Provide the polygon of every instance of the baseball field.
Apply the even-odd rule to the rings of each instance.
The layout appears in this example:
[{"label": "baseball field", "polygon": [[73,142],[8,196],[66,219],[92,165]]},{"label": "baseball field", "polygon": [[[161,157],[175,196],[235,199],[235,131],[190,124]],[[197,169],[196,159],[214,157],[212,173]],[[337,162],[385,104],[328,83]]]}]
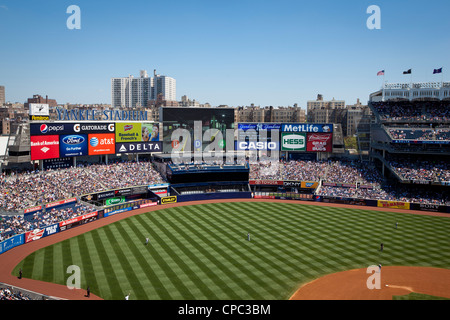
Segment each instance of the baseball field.
[{"label": "baseball field", "polygon": [[[92,294],[103,299],[122,299],[129,293],[131,299],[147,300],[170,299],[189,299],[193,300],[212,299],[286,300],[291,298],[301,286],[327,275],[344,273],[350,270],[363,270],[372,265],[382,264],[383,268],[407,266],[450,269],[450,220],[446,217],[368,210],[362,207],[348,208],[299,204],[295,202],[269,202],[245,201],[237,202],[194,204],[187,206],[176,206],[135,215],[37,250],[24,258],[12,271],[15,275],[21,267],[24,277],[64,285],[70,275],[67,271],[68,266],[77,265],[81,272],[81,289],[89,286]],[[379,250],[382,242],[385,249]],[[145,238],[149,238],[149,243],[145,244]],[[364,281],[358,284],[364,288]],[[250,232],[250,242],[247,236]]]}]

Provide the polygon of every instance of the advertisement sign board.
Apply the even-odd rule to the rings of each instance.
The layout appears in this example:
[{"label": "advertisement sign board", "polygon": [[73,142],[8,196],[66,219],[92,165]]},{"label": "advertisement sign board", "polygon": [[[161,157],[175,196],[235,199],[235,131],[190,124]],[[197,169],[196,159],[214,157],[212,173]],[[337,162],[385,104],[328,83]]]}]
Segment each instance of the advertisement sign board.
[{"label": "advertisement sign board", "polygon": [[60,135],[60,157],[66,157],[83,156],[88,155],[88,144],[87,135],[83,134],[75,134],[71,135]]},{"label": "advertisement sign board", "polygon": [[281,128],[281,132],[296,132],[317,133],[329,133],[333,132],[333,125],[331,124],[313,124],[301,123],[297,124],[293,123],[290,123],[286,124],[282,124]]},{"label": "advertisement sign board", "polygon": [[60,153],[59,146],[59,135],[52,135],[48,136],[30,136],[30,150],[31,160],[41,160],[46,159],[59,158]]},{"label": "advertisement sign board", "polygon": [[88,155],[96,155],[115,154],[115,134],[88,134]]},{"label": "advertisement sign board", "polygon": [[167,196],[169,197],[165,197],[161,198],[161,204],[176,203],[177,201],[177,197],[175,196]]},{"label": "advertisement sign board", "polygon": [[330,133],[308,133],[307,138],[307,144],[306,151],[311,152],[332,152],[332,134]]},{"label": "advertisement sign board", "polygon": [[281,150],[284,151],[306,151],[306,133],[282,133],[281,136]]},{"label": "advertisement sign board", "polygon": [[115,131],[116,142],[141,142],[142,140],[142,134],[141,123],[116,123],[116,133]]},{"label": "advertisement sign board", "polygon": [[150,142],[143,142],[121,143],[116,143],[116,154],[127,153],[141,153],[158,152],[162,152],[162,142],[158,141],[152,141]]}]

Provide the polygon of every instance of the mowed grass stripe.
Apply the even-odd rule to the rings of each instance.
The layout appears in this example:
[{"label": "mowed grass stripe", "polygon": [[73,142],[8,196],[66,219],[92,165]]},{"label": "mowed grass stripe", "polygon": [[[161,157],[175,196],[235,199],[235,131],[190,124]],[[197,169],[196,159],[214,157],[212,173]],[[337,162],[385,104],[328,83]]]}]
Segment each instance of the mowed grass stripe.
[{"label": "mowed grass stripe", "polygon": [[18,269],[21,268],[23,272],[23,277],[36,279],[35,278],[40,278],[40,274],[37,274],[35,266],[37,259],[38,251],[36,251],[29,255],[23,260],[21,261],[17,267],[13,270],[14,275],[18,275]]},{"label": "mowed grass stripe", "polygon": [[[305,257],[305,251],[308,256],[309,254],[308,265],[309,269],[313,268],[325,272],[331,265],[323,258],[327,258],[327,253],[332,253],[332,251],[327,249],[328,239],[321,233],[317,233],[314,243],[304,236],[306,235],[311,236],[311,229],[306,232],[300,229],[297,225],[292,222],[295,221],[300,225],[305,223],[296,217],[300,214],[291,212],[286,214],[272,211],[271,209],[264,218],[264,219],[257,215],[253,216],[256,221],[260,220],[267,225],[275,224],[278,220],[282,222],[278,224],[283,227],[277,230],[273,229],[276,232],[271,236],[275,240],[279,237],[285,238],[292,246],[297,247],[301,245],[304,241],[308,241],[309,245],[303,246],[302,254],[296,257],[302,263]],[[344,263],[342,262],[339,256],[335,255],[333,260],[340,264]],[[282,252],[283,256],[289,260],[289,253]],[[273,242],[277,243],[280,241],[275,241]]]},{"label": "mowed grass stripe", "polygon": [[152,264],[155,264],[153,259],[151,259],[152,251],[152,241],[149,245],[145,245],[145,240],[139,229],[135,226],[134,220],[126,219],[119,225],[121,226],[120,231],[121,236],[127,244],[128,246],[130,261],[134,267],[133,271],[136,272],[140,279],[142,284],[147,290],[147,298],[136,293],[136,299],[154,299],[158,298],[158,294],[163,290],[165,295],[169,295],[169,291],[166,287],[167,284],[163,281],[160,281],[160,278],[165,279],[157,275],[154,271]]},{"label": "mowed grass stripe", "polygon": [[[212,299],[287,299],[300,284],[325,274],[355,267],[366,267],[373,264],[430,266],[450,268],[450,220],[446,218],[432,217],[398,213],[388,213],[357,209],[334,208],[293,203],[247,202],[243,201],[234,203],[198,204],[187,207],[168,208],[128,218],[103,228],[84,234],[83,239],[73,238],[52,246],[51,253],[44,248],[28,256],[20,263],[25,277],[44,276],[54,282],[60,282],[68,276],[61,273],[68,265],[79,264],[82,269],[91,269],[99,287],[95,293],[106,299],[122,299],[128,288],[132,291],[132,299]],[[135,273],[134,279],[140,279],[141,290],[135,288],[133,277],[127,275],[126,271]],[[144,246],[144,240],[147,235],[150,239],[150,246]],[[385,244],[384,252],[378,251],[381,241]],[[247,232],[251,233],[252,241],[248,242],[246,238]],[[399,221],[399,228],[395,229],[395,221]],[[109,238],[105,228],[109,228]]]},{"label": "mowed grass stripe", "polygon": [[[290,265],[298,273],[298,263],[293,263],[296,261],[301,262],[305,256],[304,252],[302,255],[294,253],[301,243],[302,234],[298,235],[298,229],[292,226],[292,217],[287,221],[283,222],[279,213],[269,209],[269,211],[260,209],[256,214],[245,215],[247,216],[248,225],[258,223],[257,227],[253,226],[256,231],[252,233],[254,238],[258,243],[264,239],[269,244],[262,243],[261,245],[263,250],[270,248],[273,254],[278,253],[277,260],[284,259],[283,265]],[[310,267],[318,268],[323,268],[322,266],[317,264],[317,257],[315,256],[308,260],[314,261],[314,266],[310,265]],[[273,221],[271,217],[275,215],[277,224],[271,224],[267,222]],[[274,248],[277,251],[273,252]],[[271,227],[277,225],[277,227]],[[245,220],[246,218],[241,219]]]},{"label": "mowed grass stripe", "polygon": [[[214,291],[210,289],[208,285],[204,282],[202,278],[197,275],[197,266],[204,266],[203,271],[206,275],[214,272],[210,269],[199,259],[191,259],[197,255],[189,249],[185,244],[189,243],[190,244],[194,243],[194,242],[190,235],[177,227],[178,219],[175,223],[168,219],[167,220],[167,215],[161,215],[153,221],[158,221],[158,226],[160,230],[162,230],[171,243],[169,244],[171,248],[177,248],[181,251],[178,255],[173,249],[168,253],[181,270],[190,281],[189,285],[195,285],[203,296],[201,297],[197,297],[197,299],[212,299],[217,300],[219,298]],[[174,232],[168,229],[171,228]],[[166,226],[165,228],[161,226]]]},{"label": "mowed grass stripe", "polygon": [[[229,299],[242,299],[242,295],[240,295],[229,286],[229,284],[234,284],[233,280],[228,278],[229,271],[222,261],[219,260],[213,251],[203,245],[195,245],[195,242],[190,243],[190,245],[194,245],[199,254],[195,255],[199,258],[198,267],[203,271],[204,275],[208,277],[215,285],[217,287],[221,289],[220,291],[216,293],[221,298],[225,297]],[[203,235],[199,234],[197,229],[186,223],[184,220],[180,219],[179,223],[183,225],[190,231],[193,236],[191,237],[196,237],[201,240]],[[225,292],[225,295],[220,294]]]},{"label": "mowed grass stripe", "polygon": [[99,296],[105,296],[110,293],[109,280],[105,272],[103,261],[104,253],[99,251],[96,242],[99,241],[99,236],[97,232],[90,232],[84,234],[86,238],[86,242],[89,247],[89,258],[91,262],[92,268],[91,272],[95,275],[96,283],[94,284],[88,281],[86,281],[90,286],[90,290],[94,293]]},{"label": "mowed grass stripe", "polygon": [[[361,248],[364,243],[361,239],[364,234],[376,234],[375,230],[369,230],[376,228],[368,224],[364,230],[358,230],[357,228],[353,229],[352,232],[348,231],[341,231],[337,230],[340,239],[343,239],[342,243],[344,246],[342,247],[350,247],[347,245],[351,244],[353,247],[356,243]],[[371,245],[367,247],[373,252],[375,248],[379,247],[379,242],[371,241]],[[344,226],[349,225],[351,226],[353,224],[350,222],[346,223],[346,217],[341,215],[339,216],[344,224]],[[383,237],[391,237],[393,229],[391,227],[390,233]],[[352,241],[346,244],[346,239],[351,239]],[[317,225],[320,226],[320,221]],[[355,251],[355,246],[352,251]],[[358,231],[362,231],[359,234]],[[319,228],[319,230],[321,229],[323,228]]]},{"label": "mowed grass stripe", "polygon": [[119,241],[119,236],[121,228],[121,224],[112,224],[103,229],[110,244],[115,252],[117,256],[119,261],[119,265],[113,266],[116,268],[121,267],[122,274],[124,274],[128,282],[129,286],[125,285],[122,285],[122,298],[129,292],[127,292],[132,286],[134,293],[138,296],[146,296],[144,288],[143,288],[139,279],[135,273],[133,267],[123,249],[126,245],[126,241]]},{"label": "mowed grass stripe", "polygon": [[[219,220],[220,223],[229,223],[231,227],[236,229],[234,230],[239,230],[243,228],[243,223],[250,227],[245,229],[251,233],[252,245],[257,246],[256,252],[261,255],[261,258],[268,267],[275,268],[275,272],[285,276],[287,278],[291,278],[292,272],[298,270],[297,264],[293,262],[300,257],[295,251],[291,251],[288,249],[296,247],[293,241],[287,241],[283,239],[281,243],[277,243],[272,237],[272,234],[280,234],[281,229],[290,227],[286,224],[282,224],[282,228],[275,231],[267,230],[265,226],[262,225],[260,221],[251,216],[246,224],[243,218],[238,221],[243,221],[241,224],[236,224],[234,219],[227,222],[223,216],[223,220]],[[286,254],[290,257],[285,263],[278,263],[284,259]],[[232,213],[232,208],[224,208],[222,211]],[[268,211],[260,210],[257,214],[270,214]],[[275,261],[267,258],[274,255]],[[245,237],[246,233],[241,236]]]},{"label": "mowed grass stripe", "polygon": [[[160,298],[166,296],[166,297],[170,296],[170,295],[166,288],[168,278],[164,274],[161,278],[156,272],[158,270],[161,275],[161,272],[152,256],[153,252],[158,249],[154,246],[157,245],[156,241],[152,238],[153,232],[147,229],[145,229],[143,221],[136,219],[127,219],[125,220],[129,227],[133,232],[132,234],[129,234],[131,241],[138,241],[144,238],[144,234],[143,234],[141,229],[146,230],[146,234],[149,235],[150,241],[149,245],[145,246],[145,252],[141,252],[143,251],[134,249],[134,253],[142,269],[146,271],[148,281],[151,283],[151,287],[158,293],[163,289],[165,293],[159,296],[151,295],[149,299],[153,299]],[[146,219],[145,215],[141,216],[144,220]],[[165,283],[160,280],[160,278],[165,280]],[[141,245],[144,247],[144,244]]]},{"label": "mowed grass stripe", "polygon": [[165,273],[166,281],[161,281],[166,285],[168,290],[171,294],[174,299],[195,299],[195,297],[190,291],[190,290],[180,278],[170,264],[168,257],[170,257],[171,251],[172,249],[167,245],[166,240],[160,236],[164,232],[160,229],[160,225],[152,218],[151,221],[153,228],[148,224],[148,220],[145,219],[141,216],[137,216],[136,218],[145,228],[148,232],[158,244],[162,250],[156,250],[152,251],[152,254],[155,258],[155,260],[158,264],[160,269]]},{"label": "mowed grass stripe", "polygon": [[51,282],[53,279],[53,275],[54,263],[53,254],[54,246],[50,246],[45,248],[44,253],[43,265],[45,266],[42,273],[42,277],[43,281]]},{"label": "mowed grass stripe", "polygon": [[87,243],[85,233],[75,238],[78,242],[78,246],[83,253],[81,256],[82,269],[81,270],[83,275],[82,282],[83,287],[86,288],[89,286],[91,292],[98,292],[98,288],[99,288],[94,270],[94,267],[92,263],[93,258]]},{"label": "mowed grass stripe", "polygon": [[[279,278],[279,274],[285,271],[275,263],[271,263],[270,269],[264,268],[262,265],[265,260],[264,255],[251,247],[251,246],[246,240],[246,234],[242,232],[236,232],[230,233],[226,230],[230,228],[224,223],[219,226],[214,224],[208,220],[206,214],[200,214],[195,216],[198,219],[199,225],[212,238],[226,247],[230,248],[234,255],[238,255],[238,258],[233,258],[230,254],[226,253],[225,257],[229,260],[236,261],[236,265],[242,273],[259,285],[263,283],[266,284],[263,287],[269,294],[274,295],[278,294],[280,287],[285,287],[286,283]],[[279,284],[276,288],[269,286],[269,278],[271,282]],[[277,269],[270,277],[267,276],[268,270]],[[234,247],[230,247],[232,242],[236,245]],[[274,262],[269,259],[265,262]],[[193,215],[187,215],[187,217],[191,217]],[[220,233],[224,234],[223,238]],[[199,221],[202,220],[203,224]],[[260,261],[257,260],[258,257]]]},{"label": "mowed grass stripe", "polygon": [[[254,278],[254,277],[249,271],[247,266],[217,246],[210,240],[215,239],[219,244],[222,240],[216,235],[220,231],[213,232],[208,228],[198,223],[197,228],[191,230],[195,233],[195,234],[205,245],[198,247],[198,250],[206,249],[205,251],[213,254],[208,254],[209,258],[215,257],[219,257],[219,259],[214,258],[215,266],[221,272],[233,283],[236,288],[232,288],[227,285],[227,287],[232,291],[226,291],[231,295],[230,299],[243,299],[242,291],[246,294],[249,299],[263,299],[263,296],[258,292],[242,277],[243,275],[257,282],[259,280]],[[216,275],[213,268],[210,274],[215,277]],[[186,214],[185,218],[190,219],[191,214]],[[224,262],[231,264],[233,268],[225,265]],[[177,211],[179,209],[175,208],[173,209]],[[180,223],[184,223],[184,221],[180,221]],[[201,216],[200,213],[197,217]]]},{"label": "mowed grass stripe", "polygon": [[[294,252],[297,247],[295,243],[298,240],[291,233],[287,233],[286,229],[293,229],[288,225],[286,224],[280,227],[280,222],[276,225],[266,222],[270,219],[270,215],[274,213],[272,211],[268,213],[264,211],[261,211],[257,214],[253,214],[245,215],[244,213],[240,219],[233,220],[234,224],[238,226],[242,229],[246,227],[254,228],[257,231],[253,233],[256,240],[258,237],[257,230],[264,236],[258,236],[262,239],[268,235],[271,239],[270,243],[272,247],[277,249],[277,251],[272,252],[272,255],[276,255],[278,259],[283,259],[276,252],[281,252],[285,253]],[[314,255],[315,259],[314,267],[319,269],[332,268],[332,264],[322,259],[316,255]],[[300,257],[296,256],[291,259],[284,259],[283,264],[289,265],[298,270],[296,266],[296,261],[298,264]],[[257,244],[260,250],[265,251],[269,254],[266,250],[264,245]],[[303,254],[312,256],[314,254],[306,252]],[[260,218],[262,214],[264,218]],[[255,243],[259,242],[255,240]]]},{"label": "mowed grass stripe", "polygon": [[63,255],[63,247],[61,243],[58,243],[54,245],[54,251],[53,270],[54,270],[53,274],[53,278],[52,282],[60,283],[64,283],[66,282],[67,274],[66,275],[67,268],[64,268],[64,265],[61,265],[61,263]]},{"label": "mowed grass stripe", "polygon": [[[123,294],[118,278],[116,274],[115,265],[115,258],[113,254],[107,251],[108,249],[112,250],[110,246],[110,242],[106,238],[104,228],[100,228],[102,229],[97,229],[90,232],[94,241],[95,247],[98,254],[102,263],[101,266],[103,270],[102,275],[103,273],[103,277],[99,277],[98,285],[102,285],[102,288],[109,288],[109,292],[107,289],[108,294],[101,295],[103,299],[119,299]],[[95,287],[92,292],[96,294],[100,294],[96,291]],[[103,279],[102,283],[99,279]],[[104,240],[106,243],[105,245]]]}]

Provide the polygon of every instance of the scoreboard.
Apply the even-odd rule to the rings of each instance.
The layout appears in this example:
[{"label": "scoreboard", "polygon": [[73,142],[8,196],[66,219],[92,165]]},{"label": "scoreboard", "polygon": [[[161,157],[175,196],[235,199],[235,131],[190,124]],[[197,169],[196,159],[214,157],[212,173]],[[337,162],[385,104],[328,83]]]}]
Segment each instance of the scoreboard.
[{"label": "scoreboard", "polygon": [[30,153],[32,161],[83,156],[89,156],[128,153],[139,153],[160,152],[162,149],[162,143],[160,140],[160,124],[151,122],[142,123],[138,122],[99,122],[95,123],[89,122],[30,122]]}]

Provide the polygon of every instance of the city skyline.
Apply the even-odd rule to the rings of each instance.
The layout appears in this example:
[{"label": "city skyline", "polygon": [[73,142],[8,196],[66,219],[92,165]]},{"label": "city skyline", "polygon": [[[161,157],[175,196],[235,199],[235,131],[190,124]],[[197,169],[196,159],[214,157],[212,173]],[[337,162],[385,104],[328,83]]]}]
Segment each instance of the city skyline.
[{"label": "city skyline", "polygon": [[[385,69],[384,79],[389,82],[418,82],[441,81],[442,76],[433,74],[434,69],[443,68],[444,75],[450,67],[447,56],[450,48],[450,22],[444,18],[450,6],[447,2],[430,0],[425,7],[420,1],[347,1],[341,4],[330,1],[303,2],[295,1],[233,1],[222,4],[203,1],[173,1],[169,3],[138,1],[120,3],[79,1],[49,1],[43,2],[0,0],[0,37],[5,48],[0,55],[0,85],[5,86],[6,101],[23,103],[34,94],[47,95],[62,104],[66,102],[84,104],[102,103],[111,104],[111,78],[138,74],[139,70],[155,70],[177,80],[177,100],[186,95],[202,103],[234,106],[291,106],[297,103],[302,109],[320,93],[327,100],[345,100],[347,104],[353,104],[359,98],[364,105],[371,93],[380,89],[383,79],[376,73]],[[366,11],[371,4],[379,5],[381,12],[381,30],[369,30],[365,23],[370,16]],[[66,20],[71,16],[65,11],[73,3],[81,8],[81,30],[68,30]],[[404,71],[410,69],[413,73],[403,76]]]}]

